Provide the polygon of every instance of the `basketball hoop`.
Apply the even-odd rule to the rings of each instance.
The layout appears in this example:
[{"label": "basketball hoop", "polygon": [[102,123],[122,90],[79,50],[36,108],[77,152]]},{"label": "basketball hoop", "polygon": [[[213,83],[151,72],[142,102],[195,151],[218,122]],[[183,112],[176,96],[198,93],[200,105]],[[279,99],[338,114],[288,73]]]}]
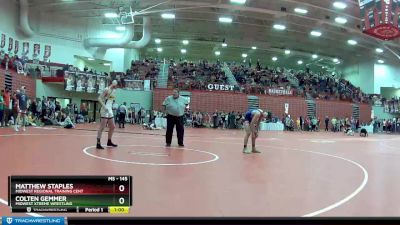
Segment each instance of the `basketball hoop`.
[{"label": "basketball hoop", "polygon": [[123,25],[133,24],[134,22],[135,11],[134,13],[131,6],[130,8],[129,6],[129,10],[125,10],[124,7],[120,7],[119,10],[120,21],[118,22]]}]

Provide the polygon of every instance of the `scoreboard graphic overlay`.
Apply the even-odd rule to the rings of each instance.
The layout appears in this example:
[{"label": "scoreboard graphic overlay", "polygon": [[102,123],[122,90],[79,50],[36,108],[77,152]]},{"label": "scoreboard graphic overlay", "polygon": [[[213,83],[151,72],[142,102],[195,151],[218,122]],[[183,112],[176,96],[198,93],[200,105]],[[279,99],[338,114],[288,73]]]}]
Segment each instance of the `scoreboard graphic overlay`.
[{"label": "scoreboard graphic overlay", "polygon": [[37,213],[116,213],[120,214],[129,212],[129,209],[132,204],[132,176],[35,176],[9,176],[8,184],[9,186],[9,196],[8,203],[13,213],[24,213],[28,212]]}]

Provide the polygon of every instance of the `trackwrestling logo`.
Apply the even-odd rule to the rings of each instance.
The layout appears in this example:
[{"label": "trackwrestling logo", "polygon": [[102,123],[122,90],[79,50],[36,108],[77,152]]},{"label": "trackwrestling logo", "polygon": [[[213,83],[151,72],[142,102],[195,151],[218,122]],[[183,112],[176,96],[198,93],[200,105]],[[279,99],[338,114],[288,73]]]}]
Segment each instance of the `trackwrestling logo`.
[{"label": "trackwrestling logo", "polygon": [[2,220],[3,224],[14,225],[40,225],[44,224],[59,225],[64,225],[64,218],[62,217],[42,217],[38,218],[26,217],[3,217]]}]

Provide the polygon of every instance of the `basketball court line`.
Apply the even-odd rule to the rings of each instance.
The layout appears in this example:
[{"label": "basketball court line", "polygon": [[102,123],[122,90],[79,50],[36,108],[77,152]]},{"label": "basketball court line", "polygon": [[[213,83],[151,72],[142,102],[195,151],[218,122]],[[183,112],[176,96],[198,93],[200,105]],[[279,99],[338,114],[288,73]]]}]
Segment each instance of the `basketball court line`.
[{"label": "basketball court line", "polygon": [[[115,130],[114,133],[115,134],[119,133],[124,134],[137,134],[142,135],[159,136],[165,136],[165,132],[164,134],[156,133],[140,132],[129,131],[125,131]],[[73,130],[89,131],[94,132],[98,132],[98,129],[88,129],[80,128],[76,128]],[[195,137],[199,138],[201,136],[186,136],[185,134],[185,137]],[[108,133],[108,131],[103,131],[106,133]]]},{"label": "basketball court line", "polygon": [[[364,178],[362,182],[355,191],[354,191],[349,195],[339,201],[319,210],[300,216],[303,217],[313,217],[329,211],[342,205],[348,202],[349,201],[361,192],[365,187],[368,182],[369,175],[366,169],[360,164],[352,160],[342,157],[330,154],[305,150],[294,148],[289,148],[277,146],[271,146],[267,146],[276,149],[280,149],[292,151],[296,151],[315,154],[343,160],[356,166],[363,171]],[[232,144],[239,145],[239,146],[244,143],[221,142],[211,141],[196,141],[199,142],[206,142],[228,144]]]},{"label": "basketball court line", "polygon": [[[360,164],[356,162],[346,158],[330,154],[324,153],[305,150],[293,148],[288,148],[277,146],[269,146],[269,147],[286,150],[303,152],[315,154],[343,160],[356,166],[361,169],[364,175],[364,179],[357,189],[347,196],[339,201],[319,210],[300,216],[303,217],[313,217],[329,211],[338,207],[348,202],[362,191],[368,182],[368,173],[366,169]],[[29,136],[53,135],[56,136],[69,136],[72,134],[22,134],[20,135]],[[230,144],[241,145],[242,143],[223,142],[213,141],[206,141],[202,140],[193,142],[208,142],[215,143]],[[123,163],[127,163],[119,160],[115,160],[109,159],[104,158],[93,155],[93,157],[98,158],[105,160]],[[12,134],[8,135],[0,135],[0,137],[5,136],[17,136],[20,134]],[[7,201],[3,200],[0,197],[1,203],[8,205]],[[38,214],[32,213],[27,215],[36,216],[42,216]],[[95,135],[75,135],[78,136],[97,136]],[[130,163],[133,164],[139,164],[143,165],[143,163]],[[214,155],[219,158],[216,154],[210,153]],[[89,146],[94,148],[96,146]],[[193,150],[196,151],[201,151],[199,150]],[[219,160],[216,159],[212,161]],[[159,147],[161,146],[156,146]]]},{"label": "basketball court line", "polygon": [[143,156],[151,156],[162,157],[166,157],[170,156],[170,155],[163,153],[155,153],[139,152],[132,151],[128,152],[129,154]]},{"label": "basketball court line", "polygon": [[[219,160],[219,156],[213,153],[205,151],[193,149],[185,148],[175,148],[176,149],[196,152],[203,153],[213,156],[214,158],[210,160],[197,162],[187,163],[148,163],[129,161],[119,160],[106,158],[104,157],[97,156],[88,152],[88,150],[93,148],[93,149],[97,146],[90,146],[83,149],[84,154],[88,155],[88,156],[103,160],[120,163],[132,164],[137,165],[160,166],[184,166],[197,165],[209,163]],[[121,145],[118,147],[129,147],[133,146],[140,147],[164,148],[166,148],[164,146],[160,146],[140,145]],[[170,148],[174,148],[175,147],[168,147]]]}]

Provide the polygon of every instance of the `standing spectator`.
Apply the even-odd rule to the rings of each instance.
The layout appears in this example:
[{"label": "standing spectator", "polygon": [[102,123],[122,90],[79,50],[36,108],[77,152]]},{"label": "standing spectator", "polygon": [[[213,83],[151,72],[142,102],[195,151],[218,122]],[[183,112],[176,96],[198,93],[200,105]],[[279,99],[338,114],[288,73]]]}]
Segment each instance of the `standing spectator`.
[{"label": "standing spectator", "polygon": [[40,117],[42,110],[42,101],[40,99],[39,97],[36,105],[36,113],[38,113],[34,116],[37,118],[41,118]]},{"label": "standing spectator", "polygon": [[173,95],[169,96],[164,100],[163,105],[167,114],[167,121],[166,142],[166,146],[169,147],[171,146],[173,131],[175,125],[177,134],[178,144],[180,147],[184,147],[184,127],[183,118],[185,111],[185,109],[188,104],[187,100],[179,95],[179,90],[175,89],[174,88]]},{"label": "standing spectator", "polygon": [[0,127],[4,126],[3,125],[2,120],[3,122],[4,112],[4,100],[3,98],[4,90],[1,90],[0,101]]},{"label": "standing spectator", "polygon": [[329,131],[329,128],[328,130],[329,126],[329,118],[330,117],[326,116],[325,121],[325,131]]},{"label": "standing spectator", "polygon": [[299,116],[296,121],[296,126],[298,131],[302,130],[301,129],[301,124]]},{"label": "standing spectator", "polygon": [[385,118],[383,121],[383,131],[386,132],[387,122]]},{"label": "standing spectator", "polygon": [[32,118],[35,119],[36,119],[37,115],[37,104],[35,99],[33,100],[32,101],[30,105],[29,103],[29,107],[32,114]]},{"label": "standing spectator", "polygon": [[10,93],[8,88],[7,86],[4,92],[2,90],[2,95],[4,103],[3,107],[4,107],[3,113],[3,117],[1,121],[0,119],[0,123],[4,124],[3,125],[3,126],[7,126],[10,114],[11,114],[11,110],[12,108],[10,104]]},{"label": "standing spectator", "polygon": [[76,102],[73,107],[75,118],[78,114],[78,108],[76,104]]},{"label": "standing spectator", "polygon": [[142,124],[141,120],[142,116],[142,114],[141,116],[142,111],[140,108],[138,111],[137,118],[137,122],[138,124]]},{"label": "standing spectator", "polygon": [[48,99],[46,99],[43,95],[42,100],[42,107],[41,118],[45,118],[43,117],[47,116],[48,103]]},{"label": "standing spectator", "polygon": [[125,121],[127,110],[126,106],[126,102],[123,103],[123,104],[119,106],[118,110],[119,120],[119,128],[121,128],[121,124],[122,124],[122,128],[125,128]]},{"label": "standing spectator", "polygon": [[131,124],[135,124],[136,123],[135,119],[136,121],[136,114],[135,109],[136,108],[132,107],[132,113],[131,111],[132,116],[131,114],[132,118],[131,119]]},{"label": "standing spectator", "polygon": [[82,103],[80,109],[81,114],[84,118],[84,122],[85,122],[87,121],[87,117],[88,115],[86,103]]},{"label": "standing spectator", "polygon": [[337,120],[334,116],[331,121],[333,132],[337,132]]},{"label": "standing spectator", "polygon": [[112,109],[114,117],[114,119],[115,121],[113,122],[117,123],[118,118],[118,114],[117,109],[118,111],[118,105],[115,101],[114,99],[112,106]]},{"label": "standing spectator", "polygon": [[305,129],[303,127],[304,121],[302,116],[301,115],[299,119],[300,121],[300,130],[302,131]]},{"label": "standing spectator", "polygon": [[16,96],[17,108],[17,116],[15,124],[15,131],[17,132],[19,131],[18,126],[20,122],[21,118],[22,120],[22,126],[21,126],[23,131],[26,131],[26,123],[27,119],[28,103],[28,98],[26,94],[26,90],[25,86],[22,86]]},{"label": "standing spectator", "polygon": [[213,115],[213,128],[218,128],[218,111],[216,110]]},{"label": "standing spectator", "polygon": [[144,108],[142,108],[141,111],[141,124],[145,123],[146,112]]}]

